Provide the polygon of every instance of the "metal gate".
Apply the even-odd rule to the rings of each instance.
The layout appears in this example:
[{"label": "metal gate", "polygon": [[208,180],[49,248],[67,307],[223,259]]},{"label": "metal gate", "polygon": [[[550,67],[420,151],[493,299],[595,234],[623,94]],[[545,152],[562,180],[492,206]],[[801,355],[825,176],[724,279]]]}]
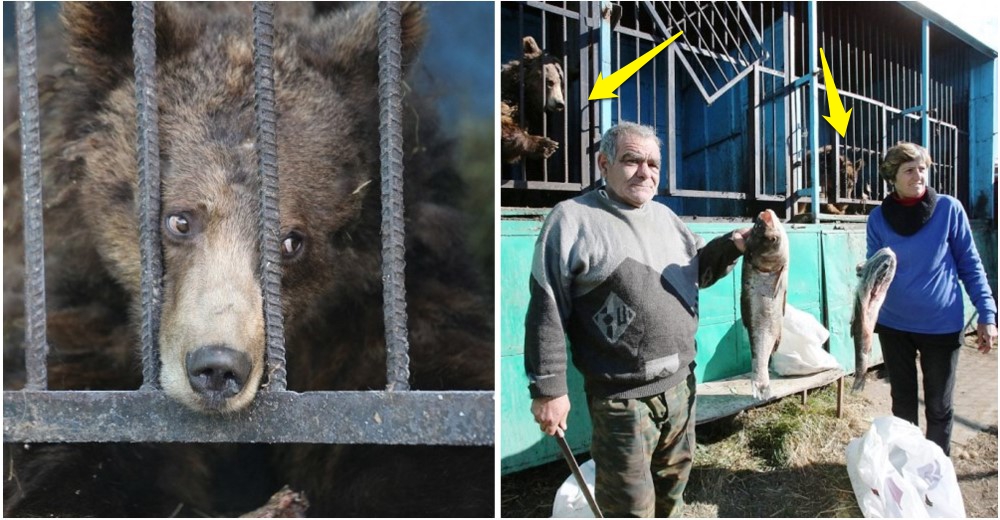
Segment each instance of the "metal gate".
[{"label": "metal gate", "polygon": [[[898,4],[817,2],[656,2],[646,0],[611,2],[506,2],[501,5],[501,61],[515,59],[521,37],[531,35],[567,69],[569,97],[564,115],[549,114],[545,134],[561,143],[559,152],[546,161],[501,167],[502,206],[551,205],[569,194],[537,198],[526,192],[549,190],[575,191],[597,181],[596,146],[600,137],[598,104],[585,101],[602,66],[614,72],[681,30],[682,35],[620,87],[617,98],[601,102],[610,107],[610,123],[626,120],[654,126],[664,146],[660,185],[662,200],[683,216],[745,216],[753,201],[795,214],[794,202],[810,202],[812,164],[819,161],[828,172],[820,196],[824,202],[847,206],[849,213],[867,214],[888,192],[877,170],[887,148],[902,140],[923,142],[925,113],[929,126],[927,145],[934,162],[929,181],[938,191],[967,200],[968,128],[970,49],[941,28],[930,27],[931,51],[921,52],[921,17]],[[823,48],[845,108],[853,110],[846,137],[841,137],[821,119],[815,128],[816,151],[811,154],[809,116],[813,103],[808,84],[814,77],[819,82],[815,105],[822,115],[829,109],[822,70],[809,70],[809,58]],[[807,17],[811,5],[818,22],[817,35],[811,39]],[[924,60],[930,60],[925,104],[922,89]],[[842,160],[858,170],[852,183],[846,178]],[[888,27],[876,20],[897,19],[901,22]]]},{"label": "metal gate", "polygon": [[277,205],[277,173],[272,45],[273,33],[273,2],[254,2],[253,13],[258,162],[261,178],[261,282],[266,320],[268,382],[248,408],[226,417],[199,414],[172,400],[158,389],[157,337],[162,269],[159,248],[159,161],[155,88],[154,3],[134,2],[134,48],[139,135],[137,146],[140,169],[142,280],[142,335],[143,384],[139,391],[47,391],[47,358],[38,96],[34,4],[20,1],[16,7],[25,211],[26,321],[26,388],[3,393],[3,442],[252,442],[285,443],[490,445],[494,443],[494,393],[490,391],[409,391],[409,367],[405,303],[403,246],[400,11],[398,3],[379,2],[379,88],[383,219],[382,244],[388,383],[386,391],[306,392],[286,391],[284,338],[280,302],[281,279]]},{"label": "metal gate", "polygon": [[[820,198],[832,204],[850,204],[849,213],[866,214],[888,194],[888,187],[878,174],[878,166],[887,149],[900,141],[922,142],[921,85],[920,18],[895,6],[868,5],[867,9],[836,3],[816,2],[817,31],[815,44],[810,41],[806,3],[787,3],[777,29],[785,35],[783,67],[776,70],[761,69],[757,75],[753,98],[759,100],[754,116],[756,132],[755,198],[763,200],[811,201],[811,196],[795,196],[812,185],[809,173],[814,158],[808,151],[810,98],[808,82],[814,74],[820,86],[815,102],[820,114],[828,113],[827,83],[821,69],[809,71],[809,55],[823,48],[845,109],[853,112],[844,138],[823,122],[816,128],[821,176],[828,175],[829,182]],[[939,192],[958,197],[962,196],[959,180],[960,125],[968,120],[959,114],[961,100],[956,96],[958,71],[968,67],[967,56],[951,45],[943,31],[934,31],[941,47],[953,55],[950,59],[934,60],[929,81],[929,152],[935,163],[929,172],[929,183]],[[895,11],[891,13],[901,21],[889,28],[874,21],[884,17],[871,13],[867,10]],[[848,162],[856,172],[856,181],[849,182],[843,169]]]}]

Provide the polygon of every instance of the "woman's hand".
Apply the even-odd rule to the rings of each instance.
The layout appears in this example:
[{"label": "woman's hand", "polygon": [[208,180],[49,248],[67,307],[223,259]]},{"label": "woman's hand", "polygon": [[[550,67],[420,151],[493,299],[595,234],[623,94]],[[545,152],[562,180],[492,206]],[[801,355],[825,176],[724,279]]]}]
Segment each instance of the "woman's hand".
[{"label": "woman's hand", "polygon": [[979,323],[977,328],[978,342],[978,350],[985,354],[990,352],[996,342],[998,334],[997,326],[993,324],[989,324]]}]

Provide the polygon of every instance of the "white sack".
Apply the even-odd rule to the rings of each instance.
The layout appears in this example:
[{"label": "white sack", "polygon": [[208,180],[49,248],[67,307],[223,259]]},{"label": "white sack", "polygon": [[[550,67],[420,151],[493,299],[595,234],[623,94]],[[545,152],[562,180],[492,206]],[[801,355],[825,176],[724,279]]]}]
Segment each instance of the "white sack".
[{"label": "white sack", "polygon": [[[595,518],[574,476],[572,472],[557,491],[553,505],[552,517],[571,518]],[[589,460],[580,465],[581,472],[592,494],[594,492],[594,486],[596,471],[594,460]]]},{"label": "white sack", "polygon": [[829,337],[829,331],[812,315],[786,304],[785,315],[783,320],[782,337],[778,349],[771,355],[771,369],[777,374],[787,376],[807,375],[840,367],[834,357],[822,348]]},{"label": "white sack", "polygon": [[912,518],[943,517],[962,518],[966,516],[963,500],[953,465],[938,445],[926,439],[918,427],[899,418],[888,416],[875,419],[870,430],[860,438],[852,439],[846,449],[847,469],[860,509],[867,518]]}]

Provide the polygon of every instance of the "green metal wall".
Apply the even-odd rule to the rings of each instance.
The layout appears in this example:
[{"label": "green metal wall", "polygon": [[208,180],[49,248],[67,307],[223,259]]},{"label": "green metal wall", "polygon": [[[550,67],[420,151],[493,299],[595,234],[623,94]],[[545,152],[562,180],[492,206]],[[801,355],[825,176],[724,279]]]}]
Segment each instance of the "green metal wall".
[{"label": "green metal wall", "polygon": [[[558,459],[561,455],[554,440],[545,438],[533,421],[523,364],[524,318],[529,297],[528,286],[534,243],[546,212],[505,210],[501,222],[501,433],[501,470],[504,474]],[[831,331],[830,352],[848,373],[854,370],[854,349],[850,331],[854,289],[856,285],[855,265],[864,260],[866,245],[864,224],[835,224],[787,226],[791,255],[788,303],[820,319]],[[733,272],[700,293],[700,324],[696,338],[698,346],[696,376],[700,382],[714,381],[750,372],[750,351],[748,337],[739,315],[740,260]],[[571,411],[568,423],[567,438],[576,453],[588,451],[590,442],[590,428],[581,376],[571,367],[569,376]],[[997,274],[997,235],[978,221],[974,226],[976,241],[994,287]],[[688,223],[691,230],[708,240],[748,224],[735,223]],[[875,341],[872,365],[881,362],[881,350]],[[971,307],[966,296],[967,316],[971,316]]]}]

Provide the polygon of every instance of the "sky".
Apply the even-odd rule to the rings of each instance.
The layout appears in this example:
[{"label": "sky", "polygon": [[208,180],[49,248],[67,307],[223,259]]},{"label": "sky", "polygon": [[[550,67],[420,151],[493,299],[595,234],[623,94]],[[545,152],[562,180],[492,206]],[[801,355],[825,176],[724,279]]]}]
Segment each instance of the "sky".
[{"label": "sky", "polygon": [[998,22],[998,9],[995,3],[993,8],[989,8],[990,3],[948,0],[920,0],[922,4],[942,15],[970,34],[996,51],[1000,51],[1000,22]]}]

